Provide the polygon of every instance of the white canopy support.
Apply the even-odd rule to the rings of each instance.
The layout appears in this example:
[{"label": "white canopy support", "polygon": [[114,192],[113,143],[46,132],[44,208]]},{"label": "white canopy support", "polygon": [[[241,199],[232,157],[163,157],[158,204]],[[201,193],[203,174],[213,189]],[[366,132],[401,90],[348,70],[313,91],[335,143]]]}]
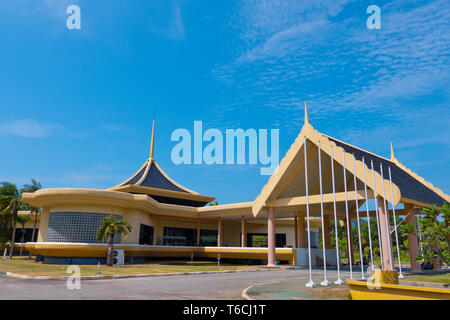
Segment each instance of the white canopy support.
[{"label": "white canopy support", "polygon": [[352,259],[351,255],[352,249],[352,242],[350,236],[351,221],[349,220],[348,203],[347,191],[346,172],[346,166],[345,151],[343,151],[343,170],[345,197],[346,218],[347,226],[347,234],[348,250],[348,254],[350,270],[350,278],[353,279],[352,264]]},{"label": "white canopy support", "polygon": [[312,279],[312,273],[311,252],[311,246],[310,225],[309,205],[308,190],[308,172],[307,167],[308,169],[307,158],[307,140],[305,136],[304,139],[304,156],[305,162],[304,160],[305,166],[305,186],[306,200],[307,222],[308,244],[308,248],[309,270],[309,282],[304,286],[309,287],[315,287],[315,284]]},{"label": "white canopy support", "polygon": [[335,191],[335,183],[334,166],[334,162],[333,147],[331,147],[331,160],[332,178],[333,198],[334,210],[334,214],[335,234],[336,252],[337,268],[338,278],[335,282],[335,284],[340,285],[344,283],[340,276],[340,264],[339,243],[338,229],[337,214],[336,198]]},{"label": "white canopy support", "polygon": [[[379,220],[378,203],[377,199],[378,198],[374,197],[374,201],[376,213],[377,229],[378,238],[379,242],[380,256],[380,264],[382,268],[384,268],[383,261],[383,253],[381,239],[381,232]],[[376,190],[375,177],[374,170],[373,161],[371,161],[371,165],[372,177],[374,189],[374,194],[376,194]]]},{"label": "white canopy support", "polygon": [[[359,246],[360,254],[361,274],[362,279],[364,279],[364,261],[363,257],[364,257],[362,248],[361,233],[360,226],[359,205],[357,195],[357,181],[355,173],[354,176],[354,182],[355,200],[355,204],[357,216],[357,224],[358,234]],[[356,172],[355,158],[353,154],[353,172]]]},{"label": "white canopy support", "polygon": [[385,189],[384,184],[383,167],[381,161],[380,163],[380,167],[381,177],[383,182],[382,184],[383,198],[383,202],[385,214],[387,238],[387,245],[389,250],[390,262],[392,271],[394,268],[393,257],[392,252],[391,239],[389,227],[389,217],[388,219],[389,212],[386,203]]},{"label": "white canopy support", "polygon": [[326,257],[325,238],[324,217],[323,199],[322,180],[322,170],[321,155],[320,140],[318,143],[318,149],[319,181],[320,190],[321,204],[321,210],[322,232],[322,243],[323,255],[324,275],[324,279],[320,284],[323,286],[328,286],[327,274],[326,261]]},{"label": "white canopy support", "polygon": [[371,232],[370,219],[368,203],[368,197],[366,179],[366,167],[364,159],[364,156],[362,159],[364,174],[364,186],[366,202],[365,204],[366,208],[367,218],[368,229],[369,243],[370,248],[371,264],[372,270],[374,267],[374,262],[372,244]]},{"label": "white canopy support", "polygon": [[[397,226],[396,217],[395,206],[396,205],[392,204],[393,213],[394,221],[395,228],[394,228],[396,240],[397,252],[399,264],[399,278],[403,278],[401,263],[400,250],[400,246],[398,238]],[[391,198],[393,195],[393,189],[392,184],[391,169],[389,165],[388,169],[390,184]]]}]

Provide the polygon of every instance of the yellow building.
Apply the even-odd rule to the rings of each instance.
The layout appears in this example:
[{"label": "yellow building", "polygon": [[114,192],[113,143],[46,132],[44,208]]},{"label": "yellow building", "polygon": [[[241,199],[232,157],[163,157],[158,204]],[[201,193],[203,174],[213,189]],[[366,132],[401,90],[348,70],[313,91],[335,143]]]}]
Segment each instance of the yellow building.
[{"label": "yellow building", "polygon": [[[25,245],[33,254],[48,262],[96,263],[99,259],[106,257],[107,247],[96,240],[96,232],[104,216],[113,215],[131,224],[132,231],[126,240],[116,238],[116,247],[124,250],[128,261],[151,257],[168,257],[223,258],[267,260],[270,266],[278,260],[304,266],[309,251],[313,265],[322,264],[324,252],[328,265],[338,264],[337,253],[332,247],[330,236],[334,229],[333,219],[344,221],[357,217],[360,205],[371,199],[383,199],[392,204],[405,203],[405,209],[396,211],[398,216],[416,212],[413,206],[429,206],[434,203],[439,205],[450,200],[448,196],[402,165],[394,158],[386,159],[322,134],[314,129],[309,123],[305,106],[305,123],[299,135],[282,160],[278,168],[254,201],[230,204],[205,206],[215,198],[199,194],[177,183],[165,174],[153,157],[154,141],[154,126],[150,156],[134,175],[120,184],[107,190],[64,188],[43,189],[33,193],[27,193],[22,196],[30,205],[42,208],[37,242]],[[325,251],[320,248],[319,231],[323,227],[325,231],[322,241],[325,245]],[[368,165],[371,160],[379,167],[370,171]],[[379,216],[392,213],[380,207]],[[387,168],[392,171],[392,179],[387,178]],[[375,210],[366,214],[374,218]],[[385,169],[379,169],[380,164],[385,165]],[[311,243],[308,251],[308,237]],[[353,180],[357,189],[353,189]]]}]

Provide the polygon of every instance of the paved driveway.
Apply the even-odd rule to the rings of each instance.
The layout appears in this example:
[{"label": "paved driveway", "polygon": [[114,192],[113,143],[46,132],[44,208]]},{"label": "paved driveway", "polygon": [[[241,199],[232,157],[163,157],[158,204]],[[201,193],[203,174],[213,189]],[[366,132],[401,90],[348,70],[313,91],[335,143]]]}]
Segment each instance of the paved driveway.
[{"label": "paved driveway", "polygon": [[[131,299],[240,299],[241,291],[251,285],[263,282],[292,279],[305,279],[305,284],[309,276],[308,270],[277,270],[275,271],[251,272],[216,274],[190,275],[142,278],[135,278],[111,280],[87,280],[81,282],[81,289],[68,290],[65,281],[51,280],[22,280],[0,276],[0,299]],[[317,270],[313,274],[316,283],[321,282],[323,271]],[[329,280],[335,280],[337,272],[329,271]]]}]

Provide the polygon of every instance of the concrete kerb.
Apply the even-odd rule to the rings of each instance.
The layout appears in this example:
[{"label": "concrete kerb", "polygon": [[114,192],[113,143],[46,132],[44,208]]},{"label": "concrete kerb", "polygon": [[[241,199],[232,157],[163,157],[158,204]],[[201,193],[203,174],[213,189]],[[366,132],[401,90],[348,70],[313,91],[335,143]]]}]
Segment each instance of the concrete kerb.
[{"label": "concrete kerb", "polygon": [[[93,280],[116,279],[132,278],[155,277],[166,276],[189,275],[216,274],[228,273],[249,272],[271,271],[275,269],[267,268],[262,269],[238,270],[209,271],[189,272],[164,273],[146,274],[135,274],[113,275],[80,276],[80,280]],[[13,278],[31,280],[67,280],[71,276],[35,276],[19,274],[0,270],[0,275],[2,275]]]}]

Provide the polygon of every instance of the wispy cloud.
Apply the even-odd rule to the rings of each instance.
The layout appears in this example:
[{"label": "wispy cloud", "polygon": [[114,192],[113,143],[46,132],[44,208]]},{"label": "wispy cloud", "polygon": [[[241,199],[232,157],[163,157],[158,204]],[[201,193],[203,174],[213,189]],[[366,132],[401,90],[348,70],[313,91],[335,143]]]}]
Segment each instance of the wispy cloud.
[{"label": "wispy cloud", "polygon": [[[384,125],[399,125],[393,119],[401,120],[407,115],[419,120],[424,111],[433,112],[438,104],[449,104],[448,85],[450,78],[449,56],[450,50],[450,33],[446,32],[450,18],[450,9],[445,1],[394,1],[382,7],[382,30],[368,30],[365,25],[367,16],[364,4],[359,4],[360,15],[350,1],[290,1],[248,0],[243,3],[235,24],[240,26],[241,40],[235,50],[235,58],[225,65],[219,66],[213,70],[214,76],[232,91],[236,99],[217,106],[218,121],[224,120],[230,112],[248,106],[272,115],[271,122],[296,131],[303,118],[302,106],[305,99],[312,101],[311,113],[315,118],[329,117],[330,113],[335,113],[343,120],[376,114],[375,118],[383,121],[390,118]],[[430,96],[440,99],[422,107],[416,103],[421,98],[426,99]]]},{"label": "wispy cloud", "polygon": [[18,136],[30,138],[44,138],[49,136],[56,131],[63,129],[64,127],[58,124],[54,124],[46,122],[38,122],[34,120],[30,119],[24,119],[22,120],[12,120],[14,121],[0,123],[0,135],[5,135]]},{"label": "wispy cloud", "polygon": [[[157,20],[150,17],[148,20],[148,30],[152,33],[156,34],[174,41],[179,41],[184,40],[185,36],[185,29],[183,21],[183,16],[181,6],[175,1],[175,3],[171,3],[166,7],[164,9],[160,8],[162,12]],[[143,6],[149,10],[146,5]]]},{"label": "wispy cloud", "polygon": [[171,23],[169,28],[166,32],[167,37],[168,37],[174,40],[180,40],[184,39],[185,33],[185,31],[182,19],[182,13],[180,8],[177,4],[174,9],[173,15],[171,19]]}]

